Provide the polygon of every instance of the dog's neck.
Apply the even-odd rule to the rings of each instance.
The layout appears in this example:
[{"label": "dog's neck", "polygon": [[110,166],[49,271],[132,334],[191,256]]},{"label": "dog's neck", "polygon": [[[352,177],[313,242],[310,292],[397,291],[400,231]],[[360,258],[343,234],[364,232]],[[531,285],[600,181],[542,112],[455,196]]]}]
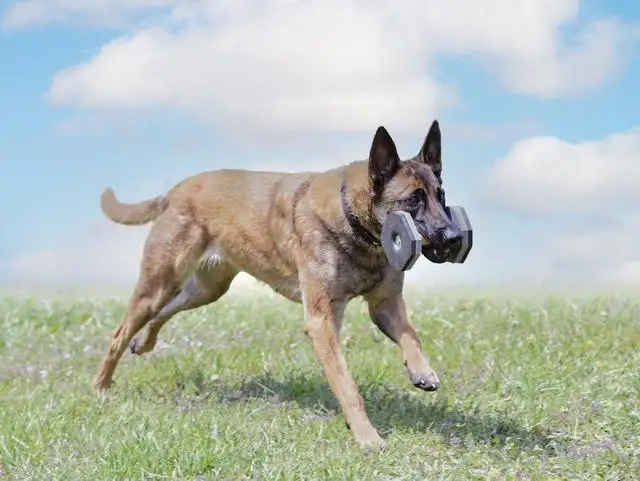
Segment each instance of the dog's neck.
[{"label": "dog's neck", "polygon": [[343,213],[354,233],[358,238],[367,244],[378,247],[382,245],[379,239],[365,227],[354,212],[349,202],[347,188],[347,180],[343,179],[341,187],[341,201]]}]

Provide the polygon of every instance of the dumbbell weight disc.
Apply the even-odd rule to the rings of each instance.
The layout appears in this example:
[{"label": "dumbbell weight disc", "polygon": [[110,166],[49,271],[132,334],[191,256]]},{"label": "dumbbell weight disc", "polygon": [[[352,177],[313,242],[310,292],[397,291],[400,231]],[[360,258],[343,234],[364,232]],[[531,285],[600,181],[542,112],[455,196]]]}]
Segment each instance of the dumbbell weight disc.
[{"label": "dumbbell weight disc", "polygon": [[398,211],[389,214],[382,228],[381,241],[389,262],[393,267],[399,270],[404,271],[411,269],[421,254],[423,239],[419,233],[411,217],[407,212]]},{"label": "dumbbell weight disc", "polygon": [[460,249],[455,252],[451,252],[448,261],[452,263],[464,263],[472,247],[473,241],[473,230],[465,209],[460,206],[448,206],[446,209],[449,217],[452,221],[460,230],[462,234],[462,241]]}]

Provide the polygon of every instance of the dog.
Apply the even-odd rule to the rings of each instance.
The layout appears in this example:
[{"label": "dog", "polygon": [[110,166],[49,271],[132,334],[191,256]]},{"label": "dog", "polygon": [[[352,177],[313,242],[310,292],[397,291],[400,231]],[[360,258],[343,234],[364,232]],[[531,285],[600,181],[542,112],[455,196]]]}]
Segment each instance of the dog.
[{"label": "dog", "polygon": [[433,121],[417,156],[401,161],[393,139],[383,126],[376,128],[367,159],[322,172],[279,173],[227,169],[198,173],[179,182],[165,194],[136,204],[122,204],[109,187],[101,195],[101,210],[111,221],[129,226],[154,222],[144,246],[138,280],[119,326],[114,331],[93,381],[93,391],[101,394],[109,388],[117,363],[127,349],[138,355],[153,350],[160,330],[175,314],[213,303],[226,293],[237,273],[246,272],[284,297],[304,307],[304,327],[331,390],[339,402],[345,421],[360,448],[384,449],[385,443],[367,416],[360,392],[348,369],[340,347],[339,334],[347,302],[359,296],[366,302],[371,320],[400,349],[411,384],[425,391],[437,391],[441,382],[425,356],[419,337],[409,322],[403,298],[404,273],[390,266],[380,240],[381,229],[387,215],[398,210],[409,212],[425,242],[443,251],[461,240],[461,233],[447,216],[439,200],[442,189],[441,132],[438,120]]}]

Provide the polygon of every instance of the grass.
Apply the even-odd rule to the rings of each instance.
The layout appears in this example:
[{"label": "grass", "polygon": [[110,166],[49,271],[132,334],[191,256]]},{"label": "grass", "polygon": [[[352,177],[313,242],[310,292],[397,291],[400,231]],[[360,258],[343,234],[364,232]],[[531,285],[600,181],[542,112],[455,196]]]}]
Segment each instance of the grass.
[{"label": "grass", "polygon": [[409,301],[409,314],[442,381],[441,390],[434,394],[415,390],[404,373],[399,350],[368,321],[363,304],[356,300],[349,306],[342,336],[347,361],[363,395],[370,418],[388,442],[385,453],[364,454],[355,445],[301,327],[302,308],[277,297],[260,295],[247,298],[230,296],[209,307],[177,316],[162,332],[156,352],[143,357],[125,355],[116,373],[116,384],[108,401],[98,401],[90,393],[90,383],[109,336],[125,309],[122,299],[47,301],[6,296],[0,304],[0,479],[30,480],[249,479],[456,479],[546,479],[634,479],[640,471],[640,321],[640,301],[612,296],[568,297],[511,300],[490,297],[460,298],[439,296]]}]

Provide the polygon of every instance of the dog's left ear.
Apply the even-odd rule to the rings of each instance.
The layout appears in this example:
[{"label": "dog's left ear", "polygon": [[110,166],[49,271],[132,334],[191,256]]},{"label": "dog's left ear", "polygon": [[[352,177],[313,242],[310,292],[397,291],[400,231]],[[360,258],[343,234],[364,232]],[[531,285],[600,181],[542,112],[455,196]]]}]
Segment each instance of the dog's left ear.
[{"label": "dog's left ear", "polygon": [[399,157],[395,143],[388,132],[384,127],[380,126],[376,131],[370,150],[369,161],[369,174],[371,181],[373,191],[372,193],[374,198],[379,198],[383,191],[385,186],[397,172],[401,165],[401,161]]},{"label": "dog's left ear", "polygon": [[429,165],[441,184],[442,182],[441,174],[442,172],[441,144],[441,134],[438,120],[434,120],[431,125],[419,154],[418,157],[420,161]]}]

